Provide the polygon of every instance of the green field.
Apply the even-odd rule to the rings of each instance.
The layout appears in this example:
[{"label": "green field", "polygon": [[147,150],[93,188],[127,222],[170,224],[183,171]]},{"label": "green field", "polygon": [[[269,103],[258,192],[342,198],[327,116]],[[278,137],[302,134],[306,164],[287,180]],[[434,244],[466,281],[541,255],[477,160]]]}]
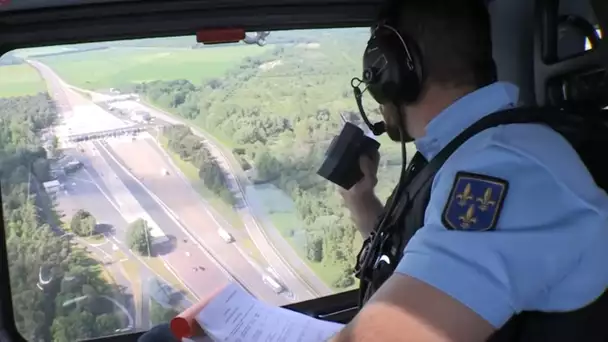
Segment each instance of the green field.
[{"label": "green field", "polygon": [[46,85],[35,69],[26,64],[16,65],[0,66],[0,98],[4,97],[8,97],[28,95],[33,95],[39,92],[46,92]]},{"label": "green field", "polygon": [[40,57],[39,60],[53,68],[66,82],[76,86],[88,89],[100,89],[123,86],[128,84],[160,80],[186,79],[198,86],[203,80],[224,75],[225,71],[239,64],[245,57],[257,55],[266,51],[268,47],[250,46],[229,46],[231,47],[192,49],[140,48],[115,48],[52,56]]}]

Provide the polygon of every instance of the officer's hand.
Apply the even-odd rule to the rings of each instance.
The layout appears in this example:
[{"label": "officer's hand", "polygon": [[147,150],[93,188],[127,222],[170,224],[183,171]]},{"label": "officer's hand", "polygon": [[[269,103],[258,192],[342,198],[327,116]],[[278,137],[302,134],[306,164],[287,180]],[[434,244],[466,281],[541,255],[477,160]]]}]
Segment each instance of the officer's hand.
[{"label": "officer's hand", "polygon": [[355,204],[369,199],[369,198],[374,196],[374,189],[378,182],[377,173],[380,159],[380,155],[378,151],[374,149],[373,153],[363,154],[359,160],[359,166],[364,176],[359,182],[354,185],[348,190],[342,188],[338,188],[340,193],[346,202],[347,206],[350,204]]},{"label": "officer's hand", "polygon": [[374,151],[373,154],[360,156],[359,165],[361,170],[364,175],[362,179],[348,190],[339,187],[339,191],[343,198],[346,206],[349,210],[356,225],[365,238],[373,231],[378,217],[383,212],[383,206],[374,193],[374,188],[378,182],[377,175],[380,157],[378,151]]}]

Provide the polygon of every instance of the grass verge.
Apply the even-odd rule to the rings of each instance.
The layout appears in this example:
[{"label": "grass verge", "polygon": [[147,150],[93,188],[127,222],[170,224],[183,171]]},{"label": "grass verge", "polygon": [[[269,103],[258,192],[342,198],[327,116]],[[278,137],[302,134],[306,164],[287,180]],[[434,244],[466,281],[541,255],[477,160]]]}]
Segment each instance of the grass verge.
[{"label": "grass verge", "polygon": [[106,240],[104,235],[100,234],[96,234],[94,235],[93,235],[85,237],[79,237],[82,239],[91,244],[98,244],[102,243]]},{"label": "grass verge", "polygon": [[298,255],[312,270],[318,277],[334,290],[339,292],[351,290],[358,287],[358,283],[348,288],[340,288],[333,286],[333,283],[337,277],[343,270],[342,268],[336,265],[329,265],[310,261],[306,256],[306,254],[301,245],[296,242],[293,237],[293,223],[299,221],[295,213],[290,213],[283,212],[279,213],[272,213],[268,215],[273,224]]},{"label": "grass verge", "polygon": [[192,186],[211,206],[235,228],[243,230],[244,228],[244,224],[239,216],[230,205],[226,203],[202,184],[202,182],[198,176],[198,169],[190,163],[183,160],[176,154],[169,149],[167,145],[167,139],[161,136],[160,141],[161,145],[175,164],[190,182]]},{"label": "grass verge", "polygon": [[247,239],[242,239],[238,242],[240,246],[242,246],[245,252],[254,260],[259,264],[262,265],[267,265],[267,262],[253,242],[250,238],[245,238]]},{"label": "grass verge", "polygon": [[113,252],[112,258],[117,262],[121,261],[122,260],[128,259],[128,257],[125,253],[120,250],[117,250]]},{"label": "grass verge", "polygon": [[89,92],[85,92],[75,88],[71,88],[73,91],[79,94],[89,100],[92,100],[92,96]]},{"label": "grass verge", "polygon": [[192,302],[197,302],[194,296],[174,274],[168,269],[163,260],[157,257],[150,258],[142,257],[142,261],[154,272],[160,276],[163,280],[176,289],[183,292],[188,299]]},{"label": "grass verge", "polygon": [[104,267],[101,265],[99,265],[99,270],[102,277],[107,283],[113,285],[117,284],[117,283],[113,275],[108,271],[106,267]]},{"label": "grass verge", "polygon": [[153,325],[156,325],[166,323],[175,317],[179,312],[173,308],[166,308],[161,305],[155,300],[152,298],[150,298],[150,320]]},{"label": "grass verge", "polygon": [[128,279],[131,284],[131,288],[136,314],[136,320],[140,325],[142,321],[142,302],[143,298],[142,293],[142,282],[140,276],[140,270],[139,266],[135,261],[131,260],[123,260],[125,261],[119,262],[119,266],[124,276]]}]

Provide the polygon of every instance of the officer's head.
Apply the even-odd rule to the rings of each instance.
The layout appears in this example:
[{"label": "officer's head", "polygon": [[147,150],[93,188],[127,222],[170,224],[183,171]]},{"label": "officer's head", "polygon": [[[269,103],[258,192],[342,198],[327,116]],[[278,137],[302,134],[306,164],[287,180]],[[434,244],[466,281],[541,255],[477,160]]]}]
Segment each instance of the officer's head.
[{"label": "officer's head", "polygon": [[405,128],[406,140],[411,140],[422,136],[429,121],[440,112],[459,98],[472,91],[496,81],[496,69],[492,56],[491,36],[489,15],[483,0],[397,0],[391,2],[381,13],[377,24],[372,30],[372,36],[364,57],[364,67],[374,65],[376,70],[388,71],[376,77],[376,86],[367,84],[370,92],[381,105],[381,110],[385,119],[387,132],[392,139],[398,141],[400,121]]}]

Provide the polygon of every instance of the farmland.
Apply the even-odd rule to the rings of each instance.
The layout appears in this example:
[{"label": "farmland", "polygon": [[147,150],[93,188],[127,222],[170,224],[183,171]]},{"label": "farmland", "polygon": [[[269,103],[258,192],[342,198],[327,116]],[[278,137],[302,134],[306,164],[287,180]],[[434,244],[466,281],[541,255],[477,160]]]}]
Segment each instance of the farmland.
[{"label": "farmland", "polygon": [[46,92],[46,85],[35,69],[26,64],[21,64],[15,65],[0,66],[0,98],[7,97],[30,95],[34,95],[39,92]]},{"label": "farmland", "polygon": [[263,53],[268,49],[255,46],[228,46],[230,47],[193,49],[185,48],[141,48],[121,47],[41,57],[36,58],[53,68],[65,81],[75,86],[87,89],[101,89],[121,86],[133,83],[139,83],[160,80],[186,79],[195,84],[200,84],[206,79],[221,76],[229,69],[234,67],[246,57]]}]

